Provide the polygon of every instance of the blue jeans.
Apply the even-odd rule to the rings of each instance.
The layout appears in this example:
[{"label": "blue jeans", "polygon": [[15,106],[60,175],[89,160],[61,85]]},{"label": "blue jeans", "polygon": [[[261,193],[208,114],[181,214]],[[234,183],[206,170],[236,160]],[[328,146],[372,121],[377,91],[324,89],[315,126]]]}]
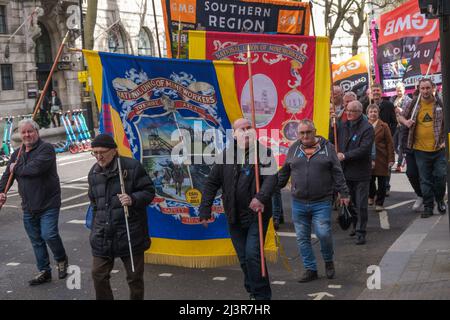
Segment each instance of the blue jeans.
[{"label": "blue jeans", "polygon": [[66,253],[59,234],[58,228],[59,208],[52,208],[39,215],[33,215],[25,211],[23,216],[24,226],[32,245],[35,255],[37,263],[37,267],[39,271],[51,271],[49,257],[47,249],[47,245],[49,246],[54,256],[54,259],[58,262],[64,261],[66,258]]},{"label": "blue jeans", "polygon": [[[240,264],[242,270],[244,274],[244,285],[248,293],[249,293],[257,300],[271,300],[271,291],[268,273],[266,265],[266,277],[262,278],[261,267],[261,263],[259,237],[259,229],[257,219],[247,228],[243,228],[237,224],[229,224],[229,231],[233,245],[236,251]],[[263,233],[265,238],[269,221],[263,219]]]},{"label": "blue jeans", "polygon": [[446,183],[446,178],[447,164],[445,156],[445,149],[433,152],[425,152],[417,150],[414,150],[417,166],[419,170],[420,182],[420,188],[422,192],[424,208],[426,209],[433,210],[434,204],[434,199],[437,201],[442,201],[445,195]]},{"label": "blue jeans", "polygon": [[292,204],[292,216],[296,233],[296,236],[299,248],[305,269],[315,271],[317,271],[317,266],[315,257],[311,243],[311,235],[312,227],[314,227],[315,233],[319,239],[320,243],[322,256],[325,262],[329,262],[333,261],[333,256],[334,252],[333,247],[333,241],[331,231],[331,218],[332,206],[331,201],[311,202],[304,202],[293,199]]}]

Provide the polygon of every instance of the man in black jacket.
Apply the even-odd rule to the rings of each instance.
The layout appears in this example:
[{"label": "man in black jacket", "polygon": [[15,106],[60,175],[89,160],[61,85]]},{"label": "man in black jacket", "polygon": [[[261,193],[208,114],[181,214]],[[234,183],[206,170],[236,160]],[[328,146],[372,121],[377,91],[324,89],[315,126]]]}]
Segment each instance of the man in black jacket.
[{"label": "man in black jacket", "polygon": [[[251,299],[264,300],[271,299],[271,289],[268,275],[262,278],[257,211],[262,211],[263,223],[263,234],[265,238],[272,211],[271,197],[277,184],[276,163],[269,150],[258,144],[258,151],[254,147],[254,131],[249,121],[245,119],[239,119],[234,122],[233,126],[236,143],[231,143],[232,146],[227,149],[224,154],[225,164],[215,164],[212,169],[204,186],[200,208],[200,219],[206,228],[208,221],[211,217],[211,208],[218,190],[222,187],[222,198],[225,212],[227,219],[230,236],[244,274],[244,285]],[[260,190],[256,194],[256,189],[254,152],[259,152],[260,160]],[[262,165],[261,155],[267,155],[266,160]]]},{"label": "man in black jacket", "polygon": [[361,245],[366,243],[366,228],[368,216],[368,198],[371,175],[372,151],[374,140],[374,128],[364,118],[362,114],[363,107],[359,101],[353,101],[348,104],[346,112],[348,120],[343,126],[338,129],[338,158],[341,162],[344,174],[350,193],[352,204],[351,209],[356,211],[358,218],[358,229],[355,224],[350,236],[358,235],[356,244]]},{"label": "man in black jacket", "polygon": [[[67,277],[68,260],[58,229],[58,221],[61,202],[61,192],[59,178],[57,172],[56,155],[52,145],[41,140],[39,136],[39,125],[31,119],[24,119],[17,124],[23,145],[13,153],[6,169],[0,181],[0,190],[4,192],[11,173],[17,181],[19,193],[22,199],[23,218],[26,231],[31,241],[37,262],[38,274],[28,284],[37,285],[51,281],[52,277],[47,245],[51,250],[57,263],[59,280]],[[0,193],[0,209],[5,202],[7,197],[5,193]],[[20,149],[22,149],[19,160],[18,155]]]},{"label": "man in black jacket", "polygon": [[335,272],[333,257],[334,251],[331,230],[331,218],[333,193],[335,188],[339,191],[341,197],[340,202],[344,205],[349,205],[348,191],[340,163],[337,157],[334,146],[324,138],[316,135],[316,131],[313,121],[305,119],[299,122],[299,139],[289,149],[285,163],[278,173],[278,187],[283,188],[291,177],[292,205],[292,213],[294,225],[296,231],[298,244],[306,272],[298,282],[308,282],[318,278],[316,261],[311,243],[311,231],[313,227],[320,241],[321,251],[325,264],[326,275],[328,279],[334,278]]},{"label": "man in black jacket", "polygon": [[[130,300],[142,300],[144,296],[144,253],[150,246],[147,217],[147,207],[153,200],[155,193],[154,184],[139,161],[133,159],[118,156],[117,146],[112,137],[106,134],[100,134],[92,142],[92,153],[98,161],[91,169],[88,176],[89,188],[88,192],[93,210],[93,219],[90,237],[93,259],[92,274],[97,300],[112,300],[113,296],[110,284],[110,273],[113,268],[115,258],[120,257],[125,266],[130,293]],[[135,271],[133,273],[127,233],[124,206],[129,208],[128,224]],[[125,193],[121,192],[118,164],[120,160],[125,188]]]}]

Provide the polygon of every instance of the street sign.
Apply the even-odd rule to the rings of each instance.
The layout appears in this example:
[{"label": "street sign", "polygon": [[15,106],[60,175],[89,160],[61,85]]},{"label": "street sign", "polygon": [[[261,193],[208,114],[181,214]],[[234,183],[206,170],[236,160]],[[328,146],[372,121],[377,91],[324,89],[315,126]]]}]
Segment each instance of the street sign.
[{"label": "street sign", "polygon": [[60,72],[61,71],[71,70],[72,69],[72,65],[71,62],[63,61],[59,62],[58,61],[57,68]]}]

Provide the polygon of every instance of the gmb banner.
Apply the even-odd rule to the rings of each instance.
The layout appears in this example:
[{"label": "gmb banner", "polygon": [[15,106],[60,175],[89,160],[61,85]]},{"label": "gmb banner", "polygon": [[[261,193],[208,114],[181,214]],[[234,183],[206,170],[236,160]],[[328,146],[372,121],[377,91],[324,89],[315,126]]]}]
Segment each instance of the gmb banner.
[{"label": "gmb banner", "polygon": [[361,53],[350,58],[340,63],[332,65],[333,77],[333,84],[341,87],[344,92],[352,91],[359,96],[363,95],[367,89],[369,84],[369,78],[367,62],[368,57],[366,53]]},{"label": "gmb banner", "polygon": [[[247,50],[249,46],[251,53],[256,119],[256,123],[260,139],[273,149],[278,160],[279,166],[283,164],[289,145],[297,139],[297,132],[299,120],[307,118],[314,121],[319,134],[328,138],[330,90],[330,63],[328,49],[328,39],[320,37],[281,35],[249,34],[241,34],[218,32],[189,31],[189,58],[194,59],[228,60],[238,62],[247,62]],[[236,88],[240,106],[245,117],[251,120],[250,101],[250,83],[247,65],[235,65],[235,74]],[[270,129],[281,129],[274,133]]]},{"label": "gmb banner", "polygon": [[[177,57],[179,51],[181,57],[185,59],[188,39],[187,33],[182,31],[193,30],[236,32],[272,33],[309,35],[310,19],[310,4],[301,2],[277,0],[161,0],[166,32],[167,52],[169,57]],[[181,37],[181,44],[177,42]]]},{"label": "gmb banner", "polygon": [[377,81],[383,84],[384,91],[387,96],[395,95],[395,89],[397,82],[403,82],[408,93],[413,91],[418,80],[425,75],[430,65],[430,76],[436,84],[441,84],[442,80],[440,68],[439,25],[439,19],[434,19],[428,20],[420,11],[417,0],[410,0],[396,9],[387,13],[383,14],[380,18],[378,42],[376,47],[377,53],[376,68],[378,68],[377,77]]},{"label": "gmb banner", "polygon": [[[100,123],[102,132],[114,134],[121,155],[129,156],[141,161],[149,175],[155,183],[156,196],[153,202],[148,208],[148,218],[149,230],[152,242],[151,247],[145,254],[146,263],[170,264],[189,267],[212,267],[236,263],[237,258],[228,233],[227,222],[219,194],[213,206],[213,216],[207,229],[200,223],[198,208],[201,198],[201,191],[212,166],[203,161],[190,164],[177,160],[172,151],[180,144],[180,135],[172,135],[183,130],[193,136],[202,135],[206,129],[215,129],[225,134],[225,130],[231,128],[231,122],[243,116],[238,106],[234,83],[234,66],[232,62],[193,61],[177,59],[164,59],[88,51],[84,51],[93,80],[94,90],[98,103],[102,106]],[[270,227],[266,239],[266,252],[268,260],[274,261],[277,255],[273,227]],[[185,144],[194,143],[199,140],[186,140]],[[206,139],[200,139],[201,147],[203,146]],[[213,142],[217,145],[221,145],[221,140]]]}]

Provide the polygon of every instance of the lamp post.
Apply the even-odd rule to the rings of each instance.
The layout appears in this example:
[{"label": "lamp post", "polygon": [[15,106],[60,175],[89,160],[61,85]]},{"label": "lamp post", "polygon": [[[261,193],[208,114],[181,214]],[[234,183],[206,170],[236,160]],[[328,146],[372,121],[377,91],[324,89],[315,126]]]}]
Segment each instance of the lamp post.
[{"label": "lamp post", "polygon": [[[82,104],[83,108],[87,110],[87,125],[89,130],[92,137],[95,137],[94,125],[93,116],[93,106],[95,106],[95,99],[93,99],[92,95],[85,95],[85,91],[83,89],[83,93],[81,99]],[[82,49],[86,48],[85,47],[84,26],[83,19],[83,15],[82,0],[78,1],[80,13],[80,26]],[[83,65],[83,70],[86,71],[87,69],[86,62],[83,55],[82,57]]]}]

